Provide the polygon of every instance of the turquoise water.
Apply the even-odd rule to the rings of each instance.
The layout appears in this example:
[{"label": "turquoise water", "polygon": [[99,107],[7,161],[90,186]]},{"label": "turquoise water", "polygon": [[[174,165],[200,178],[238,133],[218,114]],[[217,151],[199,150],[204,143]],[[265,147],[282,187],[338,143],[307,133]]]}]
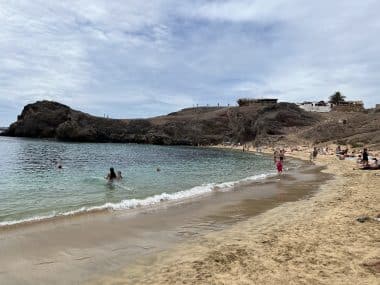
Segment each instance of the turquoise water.
[{"label": "turquoise water", "polygon": [[[109,209],[120,210],[150,205],[166,201],[187,198],[213,191],[228,190],[240,181],[261,179],[275,172],[271,158],[246,153],[202,148],[124,144],[67,143],[45,140],[0,137],[0,226],[33,220],[43,219],[55,216],[72,214],[99,209]],[[104,179],[110,167],[122,171],[124,178],[121,182],[110,184]],[[57,162],[62,162],[63,169],[57,169]]]}]

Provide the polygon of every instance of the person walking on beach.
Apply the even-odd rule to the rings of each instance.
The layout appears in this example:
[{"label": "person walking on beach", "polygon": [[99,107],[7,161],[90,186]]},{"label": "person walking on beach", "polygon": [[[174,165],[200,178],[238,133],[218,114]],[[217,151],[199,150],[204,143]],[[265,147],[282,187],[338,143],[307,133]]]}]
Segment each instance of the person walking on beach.
[{"label": "person walking on beach", "polygon": [[318,154],[318,150],[317,147],[314,147],[313,151],[310,153],[310,161],[314,161],[316,158]]},{"label": "person walking on beach", "polygon": [[363,149],[362,158],[362,162],[364,166],[368,166],[369,162],[368,155],[369,157],[368,153],[367,148],[365,148]]}]

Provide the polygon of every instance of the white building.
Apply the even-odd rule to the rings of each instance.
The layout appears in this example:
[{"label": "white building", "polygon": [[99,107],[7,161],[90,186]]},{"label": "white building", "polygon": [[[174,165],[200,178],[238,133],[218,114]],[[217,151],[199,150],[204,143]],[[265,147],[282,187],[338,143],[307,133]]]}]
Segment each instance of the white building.
[{"label": "white building", "polygon": [[306,111],[311,112],[330,112],[332,108],[332,104],[331,103],[327,103],[323,101],[318,101],[320,102],[305,102],[297,104],[300,108]]}]

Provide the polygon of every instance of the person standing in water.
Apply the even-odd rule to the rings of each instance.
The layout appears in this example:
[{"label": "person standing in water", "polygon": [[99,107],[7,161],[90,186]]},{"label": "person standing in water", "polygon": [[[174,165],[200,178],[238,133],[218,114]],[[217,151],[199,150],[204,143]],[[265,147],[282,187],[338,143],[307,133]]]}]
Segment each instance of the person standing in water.
[{"label": "person standing in water", "polygon": [[106,177],[107,180],[111,182],[112,181],[117,178],[116,174],[113,167],[112,168],[111,166],[110,171]]},{"label": "person standing in water", "polygon": [[122,180],[123,178],[121,172],[122,171],[117,171],[117,174],[116,179],[118,180]]},{"label": "person standing in water", "polygon": [[273,156],[274,163],[276,164],[278,155],[278,151],[276,150],[275,149]]},{"label": "person standing in water", "polygon": [[279,158],[282,163],[284,162],[285,154],[285,150],[283,149],[281,149],[279,153]]},{"label": "person standing in water", "polygon": [[277,169],[278,173],[278,174],[282,174],[283,169],[283,165],[282,160],[278,160],[276,164]]}]

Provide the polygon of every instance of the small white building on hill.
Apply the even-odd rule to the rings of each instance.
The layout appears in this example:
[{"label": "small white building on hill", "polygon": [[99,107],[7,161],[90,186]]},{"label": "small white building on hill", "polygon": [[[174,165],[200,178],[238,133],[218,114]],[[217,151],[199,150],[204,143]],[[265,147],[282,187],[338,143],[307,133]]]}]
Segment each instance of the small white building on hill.
[{"label": "small white building on hill", "polygon": [[297,104],[300,108],[306,111],[313,112],[330,112],[332,109],[332,104],[327,102],[321,101],[317,102],[305,102]]}]

